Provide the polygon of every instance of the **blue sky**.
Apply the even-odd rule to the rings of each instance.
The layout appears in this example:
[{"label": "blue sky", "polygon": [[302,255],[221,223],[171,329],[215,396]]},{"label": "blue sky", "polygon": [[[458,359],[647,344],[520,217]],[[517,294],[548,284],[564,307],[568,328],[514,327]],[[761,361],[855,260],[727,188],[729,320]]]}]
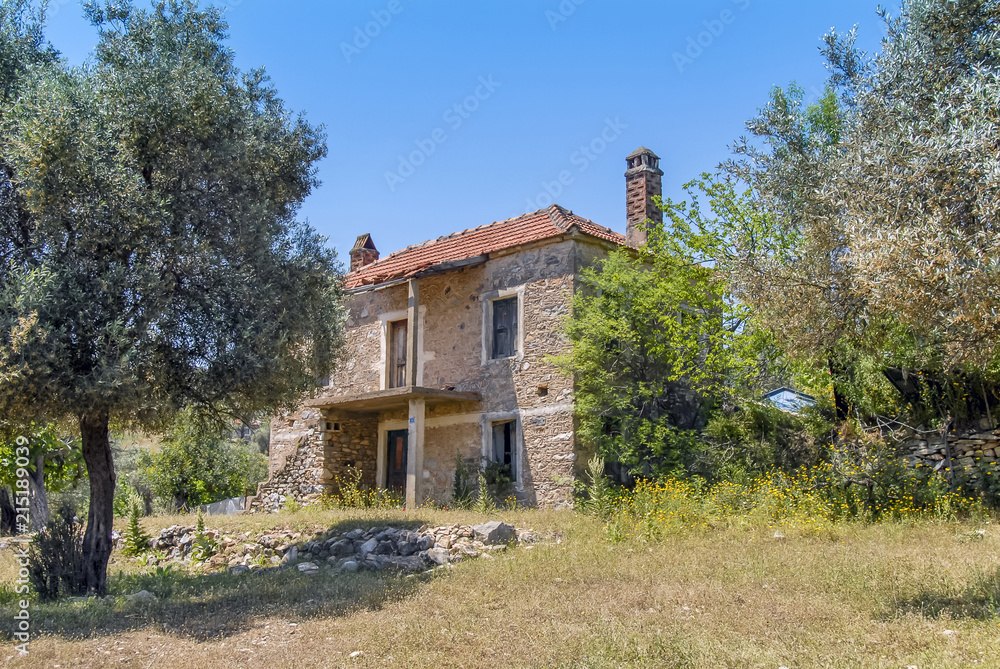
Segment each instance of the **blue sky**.
[{"label": "blue sky", "polygon": [[[702,2],[668,2],[648,0],[510,0],[487,2],[448,0],[305,1],[217,0],[226,10],[232,45],[241,68],[264,66],[290,108],[327,127],[329,155],[320,166],[322,185],[305,201],[301,214],[326,236],[344,261],[357,235],[369,231],[383,255],[416,242],[506,218],[556,202],[603,225],[624,232],[624,157],[643,144],[661,156],[665,195],[680,197],[682,184],[728,158],[730,144],[744,132],[744,124],[766,100],[770,89],[796,80],[814,98],[827,76],[818,48],[831,26],[844,31],[858,23],[862,47],[876,51],[883,31],[874,1],[709,0]],[[50,0],[49,38],[71,63],[82,63],[97,41],[76,0]]]}]

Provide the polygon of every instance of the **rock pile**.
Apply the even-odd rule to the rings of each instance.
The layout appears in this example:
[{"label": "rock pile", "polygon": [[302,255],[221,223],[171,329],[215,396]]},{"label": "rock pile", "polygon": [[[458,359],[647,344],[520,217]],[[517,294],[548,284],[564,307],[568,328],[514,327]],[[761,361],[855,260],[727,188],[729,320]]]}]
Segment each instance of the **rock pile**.
[{"label": "rock pile", "polygon": [[[359,569],[416,571],[473,558],[491,558],[495,552],[504,550],[510,545],[537,541],[538,537],[533,530],[517,529],[506,523],[494,521],[474,526],[457,524],[437,527],[422,527],[417,530],[387,526],[356,529],[341,533],[329,532],[304,542],[300,533],[284,530],[273,530],[251,537],[249,533],[222,535],[214,530],[206,530],[205,536],[215,542],[216,554],[209,558],[208,564],[216,568],[227,567],[234,573],[245,573],[256,569],[294,566],[306,574],[317,573],[323,565],[345,571],[355,571]],[[189,561],[195,540],[194,527],[172,526],[162,530],[150,543],[151,547],[164,553],[167,559]]]}]

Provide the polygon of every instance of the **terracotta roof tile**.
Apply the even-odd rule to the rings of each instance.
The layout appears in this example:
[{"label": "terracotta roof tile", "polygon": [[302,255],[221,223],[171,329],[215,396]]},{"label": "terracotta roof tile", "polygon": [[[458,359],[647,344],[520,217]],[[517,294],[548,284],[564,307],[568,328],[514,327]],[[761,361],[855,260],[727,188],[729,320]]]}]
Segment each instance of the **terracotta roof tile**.
[{"label": "terracotta roof tile", "polygon": [[563,234],[575,226],[584,234],[621,245],[627,244],[624,236],[581,217],[557,205],[506,220],[455,233],[407,247],[347,275],[345,281],[347,289],[409,277],[442,263],[468,259],[526,243],[538,241]]}]

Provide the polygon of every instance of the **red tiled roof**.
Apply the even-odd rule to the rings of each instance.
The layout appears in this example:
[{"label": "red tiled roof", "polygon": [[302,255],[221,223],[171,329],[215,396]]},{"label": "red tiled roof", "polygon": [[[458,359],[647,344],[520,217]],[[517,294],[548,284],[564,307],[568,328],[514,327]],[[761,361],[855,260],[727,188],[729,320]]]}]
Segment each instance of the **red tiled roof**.
[{"label": "red tiled roof", "polygon": [[576,215],[558,205],[553,206],[506,220],[455,233],[405,248],[347,275],[345,281],[347,289],[409,277],[444,262],[461,261],[504,249],[557,236],[565,233],[575,226],[584,234],[621,245],[626,245],[625,236]]}]

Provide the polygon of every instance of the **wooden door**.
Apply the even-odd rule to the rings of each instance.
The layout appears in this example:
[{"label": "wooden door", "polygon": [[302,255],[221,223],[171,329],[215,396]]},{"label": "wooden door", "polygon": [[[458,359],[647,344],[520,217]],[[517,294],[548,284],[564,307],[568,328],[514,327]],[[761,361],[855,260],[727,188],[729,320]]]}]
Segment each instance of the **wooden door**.
[{"label": "wooden door", "polygon": [[406,373],[407,357],[407,320],[389,323],[389,367],[388,371],[389,379],[388,388],[399,388],[407,385]]},{"label": "wooden door", "polygon": [[404,497],[406,486],[408,430],[389,431],[387,435],[386,476],[386,488]]}]

